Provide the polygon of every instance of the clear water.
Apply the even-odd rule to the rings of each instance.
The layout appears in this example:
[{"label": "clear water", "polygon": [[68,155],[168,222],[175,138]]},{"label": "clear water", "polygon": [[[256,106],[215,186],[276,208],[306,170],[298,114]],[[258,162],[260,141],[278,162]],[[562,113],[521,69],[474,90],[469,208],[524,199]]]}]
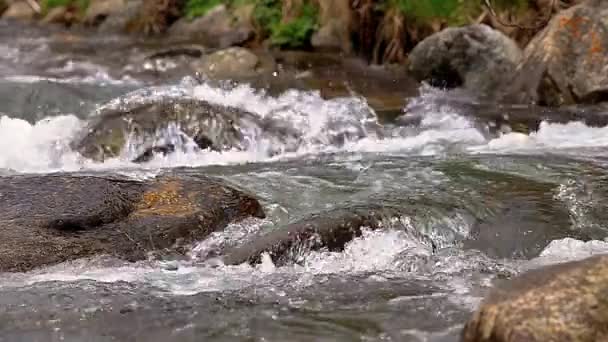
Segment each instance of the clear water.
[{"label": "clear water", "polygon": [[[457,105],[439,105],[436,100],[454,95],[422,86],[403,109],[424,116],[419,124],[407,126],[384,125],[379,131],[368,129],[380,121],[363,95],[324,99],[318,91],[288,90],[273,96],[247,84],[225,87],[210,83],[196,85],[184,78],[163,76],[150,82],[141,60],[115,60],[108,50],[108,61],[68,48],[52,49],[56,42],[38,32],[19,29],[18,39],[13,39],[14,24],[0,22],[0,139],[0,171],[1,175],[82,171],[125,174],[137,178],[154,177],[165,169],[178,169],[184,173],[201,173],[222,177],[260,197],[269,217],[265,220],[251,219],[228,227],[193,246],[187,261],[126,263],[110,259],[80,260],[22,274],[3,274],[0,281],[0,341],[135,341],[243,341],[457,341],[460,328],[496,279],[508,277],[531,268],[608,252],[605,199],[607,128],[593,128],[577,122],[565,124],[543,123],[538,132],[528,135],[517,133],[492,136]],[[160,96],[189,96],[246,109],[262,117],[269,117],[297,130],[305,142],[289,152],[270,154],[280,148],[270,132],[250,132],[250,149],[223,153],[192,151],[157,157],[147,164],[132,164],[126,155],[98,164],[69,149],[70,140],[88,118],[105,106],[127,105]],[[364,203],[385,203],[405,208],[406,215],[387,223],[385,229],[367,232],[347,245],[343,252],[302,251],[297,263],[276,267],[268,257],[258,265],[222,266],[205,264],[204,260],[222,247],[237,245],[260,233],[321,210]],[[332,137],[353,130],[364,130],[366,136],[335,145]]]}]

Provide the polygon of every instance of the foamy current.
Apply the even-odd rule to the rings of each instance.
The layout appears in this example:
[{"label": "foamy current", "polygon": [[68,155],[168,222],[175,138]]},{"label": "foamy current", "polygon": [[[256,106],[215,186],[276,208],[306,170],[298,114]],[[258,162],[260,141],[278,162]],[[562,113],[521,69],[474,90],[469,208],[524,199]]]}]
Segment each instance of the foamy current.
[{"label": "foamy current", "polygon": [[[118,172],[137,177],[152,177],[162,168],[267,163],[312,158],[325,154],[339,154],[344,166],[364,172],[363,156],[370,153],[391,156],[435,156],[454,152],[467,154],[512,153],[552,151],[561,148],[600,148],[608,145],[608,128],[591,128],[580,123],[558,124],[543,123],[538,132],[528,135],[509,133],[490,140],[469,119],[447,106],[431,108],[417,127],[387,127],[387,133],[379,136],[371,132],[364,137],[336,146],[327,143],[335,130],[360,128],[376,122],[375,112],[362,98],[349,97],[326,100],[319,93],[290,90],[274,98],[245,84],[226,89],[205,84],[195,85],[185,79],[181,84],[169,87],[145,88],[106,104],[103,108],[124,106],[157,96],[193,97],[214,103],[242,108],[262,117],[271,117],[299,130],[306,141],[297,151],[270,156],[262,133],[249,150],[218,152],[201,151],[179,152],[163,157],[158,155],[149,163],[133,165],[125,156],[98,163],[86,159],[70,149],[69,142],[86,123],[72,115],[54,116],[31,124],[8,113],[0,118],[0,168],[19,173],[41,173],[91,170]],[[354,240],[340,253],[322,251],[303,254],[302,263],[277,268],[268,257],[259,265],[209,267],[198,262],[216,248],[239,243],[259,230],[262,225],[270,222],[249,222],[244,225],[234,225],[193,247],[190,261],[164,263],[148,262],[129,264],[91,260],[68,263],[23,275],[9,275],[0,286],[19,286],[49,281],[72,281],[90,279],[102,282],[126,281],[147,283],[175,294],[186,294],[244,288],[249,286],[272,287],[277,275],[296,276],[298,285],[305,286],[314,283],[318,276],[333,274],[374,274],[371,279],[377,281],[399,274],[425,278],[450,274],[450,285],[457,295],[453,299],[466,306],[473,306],[480,299],[469,293],[472,285],[471,270],[480,267],[501,267],[511,273],[522,267],[520,263],[505,261],[499,266],[485,256],[456,249],[441,257],[435,256],[429,246],[400,230],[368,231],[361,237]],[[596,241],[585,243],[566,239],[555,241],[530,266],[565,261],[607,251],[606,242]],[[456,220],[450,223],[454,231],[469,232],[468,222]],[[417,101],[417,107],[427,99],[424,94]]]},{"label": "foamy current", "polygon": [[188,96],[219,104],[243,108],[261,117],[272,117],[300,131],[306,142],[296,151],[270,156],[267,145],[276,141],[266,141],[263,133],[258,135],[248,151],[228,151],[220,153],[209,151],[177,153],[164,157],[158,156],[150,163],[135,166],[124,157],[106,161],[102,164],[86,160],[69,148],[69,142],[85,123],[71,115],[49,117],[32,124],[7,113],[0,117],[0,146],[4,149],[0,159],[0,168],[7,169],[17,172],[44,172],[111,169],[122,168],[153,169],[184,166],[229,165],[256,162],[269,162],[325,153],[381,153],[429,156],[456,151],[463,153],[512,153],[552,151],[563,149],[586,148],[597,149],[608,145],[608,128],[588,127],[578,122],[563,124],[542,123],[538,132],[527,135],[519,133],[509,133],[490,140],[467,118],[447,106],[425,113],[422,121],[416,129],[392,128],[382,138],[371,132],[364,138],[346,142],[343,146],[335,146],[327,143],[336,130],[353,130],[376,122],[374,111],[362,98],[350,97],[327,100],[322,98],[319,93],[290,90],[277,97],[272,97],[247,85],[240,85],[228,90],[206,84],[191,87],[186,83],[178,86],[143,89],[104,105],[103,108],[119,107],[126,102],[132,104],[151,97]]}]

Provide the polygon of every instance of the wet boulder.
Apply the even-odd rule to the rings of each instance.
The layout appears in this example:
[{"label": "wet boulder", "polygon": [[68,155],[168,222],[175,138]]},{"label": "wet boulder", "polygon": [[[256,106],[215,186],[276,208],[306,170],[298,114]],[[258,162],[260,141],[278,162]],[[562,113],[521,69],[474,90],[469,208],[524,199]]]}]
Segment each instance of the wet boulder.
[{"label": "wet boulder", "polygon": [[143,260],[153,254],[161,257],[163,252],[180,253],[190,244],[205,237],[214,231],[220,230],[230,223],[249,217],[264,217],[264,212],[255,198],[229,186],[220,180],[206,177],[191,177],[174,174],[165,174],[151,180],[140,181],[102,176],[63,174],[59,175],[0,177],[0,272],[19,272],[81,258],[108,255],[131,261]]},{"label": "wet boulder", "polygon": [[[374,229],[381,228],[386,221],[399,216],[399,211],[393,208],[371,205],[365,206],[333,209],[325,212],[314,214],[265,234],[253,238],[249,242],[225,251],[221,259],[224,264],[231,265],[246,263],[260,263],[262,254],[267,253],[276,265],[281,265],[293,262],[297,262],[299,257],[306,252],[324,249],[331,251],[340,251],[353,239],[360,236],[365,228]],[[427,242],[430,247],[434,243],[418,232],[409,232],[417,235],[419,239]]]},{"label": "wet boulder", "polygon": [[608,15],[608,1],[587,1],[561,12],[552,19],[546,28],[537,35],[526,47],[522,61],[517,67],[512,84],[505,96],[505,101],[520,103],[537,103],[542,105],[555,106],[579,103],[595,103],[608,100],[608,74],[605,66],[608,65],[608,23],[605,19]]},{"label": "wet boulder", "polygon": [[435,86],[450,88],[462,87],[481,96],[493,97],[503,91],[508,82],[508,76],[513,73],[521,58],[522,52],[515,42],[499,31],[493,29],[486,25],[480,24],[461,27],[454,27],[445,29],[426,38],[413,49],[409,56],[409,70],[413,77],[420,81],[426,81]]},{"label": "wet boulder", "polygon": [[152,152],[171,152],[178,148],[186,149],[190,148],[209,149],[219,151],[234,149],[246,149],[246,142],[241,130],[246,130],[246,127],[259,127],[256,116],[240,109],[210,103],[206,101],[185,97],[165,97],[159,98],[147,97],[141,101],[134,100],[117,106],[108,105],[100,110],[100,113],[91,119],[78,137],[72,142],[72,148],[81,153],[84,157],[99,161],[114,157],[122,157],[138,161],[148,160]]},{"label": "wet boulder", "polygon": [[584,260],[551,266],[531,271],[505,283],[497,289],[485,300],[469,322],[465,325],[462,336],[463,342],[476,342],[487,341],[497,342],[520,341],[603,341],[608,340],[608,254],[589,258]]}]

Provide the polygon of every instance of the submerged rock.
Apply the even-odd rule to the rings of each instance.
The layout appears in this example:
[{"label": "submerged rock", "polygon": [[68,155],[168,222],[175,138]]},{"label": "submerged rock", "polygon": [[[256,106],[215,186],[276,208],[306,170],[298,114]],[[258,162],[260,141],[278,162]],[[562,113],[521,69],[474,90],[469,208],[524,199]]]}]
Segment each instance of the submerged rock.
[{"label": "submerged rock", "polygon": [[608,73],[606,69],[608,62],[608,23],[605,19],[608,15],[608,1],[588,1],[563,11],[552,19],[547,27],[532,40],[525,49],[522,62],[518,65],[512,85],[505,99],[512,102],[534,102],[542,105],[557,106],[579,103],[593,103],[608,100]]},{"label": "submerged rock", "polygon": [[[252,239],[251,241],[240,246],[227,250],[222,258],[223,262],[228,265],[233,265],[247,262],[252,264],[260,262],[263,253],[268,253],[275,264],[280,265],[295,261],[299,255],[305,252],[317,250],[324,248],[330,251],[340,251],[344,249],[345,245],[357,237],[361,236],[364,228],[369,228],[373,229],[381,227],[385,219],[389,219],[399,216],[398,210],[377,206],[364,206],[357,208],[350,208],[336,209],[313,215]],[[433,245],[431,240],[428,245]]]},{"label": "submerged rock", "polygon": [[472,342],[490,341],[497,342],[520,341],[603,341],[608,340],[608,254],[579,261],[542,268],[524,274],[506,283],[497,289],[482,303],[481,307],[463,329],[463,342]]},{"label": "submerged rock", "polygon": [[463,87],[474,93],[491,97],[496,96],[508,84],[508,78],[513,72],[520,61],[522,52],[515,42],[500,32],[485,25],[481,24],[455,28],[448,28],[426,38],[413,49],[409,56],[409,69],[413,76],[420,81],[428,81],[432,84],[448,88]]},{"label": "submerged rock", "polygon": [[[186,146],[189,142],[203,149],[223,150],[247,148],[240,128],[252,126],[257,127],[256,117],[252,114],[236,108],[209,103],[205,101],[182,97],[176,98],[152,99],[127,105],[126,107],[108,108],[92,119],[83,130],[83,134],[72,143],[72,147],[85,157],[99,161],[122,155],[140,161],[145,161],[151,152],[173,151],[178,146]],[[133,149],[129,152],[126,148]]]},{"label": "submerged rock", "polygon": [[168,174],[149,181],[137,181],[97,176],[61,175],[0,177],[0,272],[19,272],[81,258],[108,255],[131,261],[144,260],[150,252],[161,253],[166,250],[183,253],[182,248],[195,241],[203,239],[212,232],[223,229],[227,224],[252,216],[264,218],[264,212],[256,199],[227,185],[222,180],[203,177],[190,177]]}]

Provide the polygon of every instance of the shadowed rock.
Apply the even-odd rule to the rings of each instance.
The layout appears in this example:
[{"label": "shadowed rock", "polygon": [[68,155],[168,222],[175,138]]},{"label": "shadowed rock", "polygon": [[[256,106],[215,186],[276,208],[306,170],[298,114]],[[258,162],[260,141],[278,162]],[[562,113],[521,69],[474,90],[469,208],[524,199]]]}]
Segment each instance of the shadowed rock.
[{"label": "shadowed rock", "polygon": [[474,92],[494,97],[508,81],[507,77],[515,69],[521,58],[521,51],[515,42],[500,32],[485,25],[481,24],[455,28],[448,28],[426,38],[413,49],[409,56],[410,64],[409,69],[413,76],[420,81],[428,81],[435,85],[448,88],[463,87]]},{"label": "shadowed rock", "polygon": [[67,175],[47,175],[43,176],[17,176],[0,178],[0,272],[26,271],[35,268],[85,257],[109,255],[132,261],[145,259],[150,252],[161,252],[167,250],[182,252],[182,247],[204,238],[212,232],[223,229],[227,224],[250,216],[264,217],[263,211],[256,199],[228,186],[220,180],[204,177],[187,177],[167,174],[145,182],[103,177]]},{"label": "shadowed rock", "polygon": [[480,308],[465,326],[462,337],[464,342],[553,341],[608,341],[608,255],[589,258],[585,260],[547,267],[526,273],[496,289],[482,304]]},{"label": "shadowed rock", "polygon": [[227,251],[221,259],[226,265],[232,265],[244,263],[259,263],[262,253],[268,253],[275,264],[280,265],[292,262],[303,252],[326,248],[330,251],[342,251],[346,244],[362,234],[363,228],[380,228],[384,219],[388,219],[399,216],[398,210],[376,206],[366,206],[358,208],[335,209],[327,212],[316,214],[285,226],[266,234],[254,238],[249,242]]}]

